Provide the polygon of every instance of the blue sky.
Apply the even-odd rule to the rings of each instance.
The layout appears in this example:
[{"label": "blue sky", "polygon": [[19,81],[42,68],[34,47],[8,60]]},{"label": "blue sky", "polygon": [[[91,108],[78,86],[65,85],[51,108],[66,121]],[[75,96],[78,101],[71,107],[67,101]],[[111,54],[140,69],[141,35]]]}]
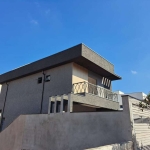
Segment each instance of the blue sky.
[{"label": "blue sky", "polygon": [[114,64],[116,73],[122,77],[122,80],[116,81],[113,82],[113,90],[120,90],[127,93],[132,92],[143,92],[148,93],[150,90],[150,68],[149,70],[150,62],[150,0],[81,0],[41,0],[37,1],[31,0],[0,0],[0,74],[47,56],[55,53],[80,43],[83,43],[95,51]]}]

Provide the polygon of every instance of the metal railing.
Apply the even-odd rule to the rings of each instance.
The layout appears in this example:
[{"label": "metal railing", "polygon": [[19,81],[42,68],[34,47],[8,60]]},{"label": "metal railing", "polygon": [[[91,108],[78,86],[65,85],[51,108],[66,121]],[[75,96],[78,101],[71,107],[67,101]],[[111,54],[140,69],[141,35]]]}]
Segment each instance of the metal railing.
[{"label": "metal railing", "polygon": [[100,86],[95,85],[88,82],[81,82],[77,83],[74,83],[72,86],[72,92],[75,94],[90,93],[98,96],[109,100],[118,101],[118,95],[115,93],[114,93],[111,91]]}]

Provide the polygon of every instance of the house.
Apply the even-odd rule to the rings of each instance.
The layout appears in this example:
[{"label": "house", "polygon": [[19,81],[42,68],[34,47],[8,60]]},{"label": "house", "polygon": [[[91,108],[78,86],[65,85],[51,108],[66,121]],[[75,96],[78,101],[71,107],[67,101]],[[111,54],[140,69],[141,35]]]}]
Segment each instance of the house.
[{"label": "house", "polygon": [[49,98],[51,102],[50,104],[51,106],[49,111],[50,113],[67,112],[85,112],[108,111],[114,111],[119,110],[119,105],[117,97],[117,94],[112,92],[112,81],[121,79],[121,77],[115,74],[114,69],[114,65],[105,59],[83,44],[79,44],[66,50],[37,61],[16,69],[0,75],[0,83],[2,86],[0,97],[0,109],[2,114],[1,125],[2,130],[12,123],[18,116],[25,114],[47,114],[48,110]]}]

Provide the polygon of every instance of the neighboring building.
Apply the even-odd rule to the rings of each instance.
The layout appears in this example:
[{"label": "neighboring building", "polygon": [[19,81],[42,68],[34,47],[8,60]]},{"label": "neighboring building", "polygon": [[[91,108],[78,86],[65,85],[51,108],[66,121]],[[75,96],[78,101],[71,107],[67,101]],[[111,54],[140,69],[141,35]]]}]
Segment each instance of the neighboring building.
[{"label": "neighboring building", "polygon": [[[114,73],[114,66],[109,62],[105,59],[93,51],[83,44],[78,45],[53,55],[32,63],[16,69],[1,75],[0,76],[0,84],[2,84],[2,88],[0,96],[0,109],[2,112],[2,117],[1,124],[2,130],[14,121],[19,115],[24,114],[46,114],[48,111],[49,97],[51,97],[51,110],[49,110],[51,113],[56,112],[66,111],[71,112],[84,112],[107,111],[114,111],[119,109],[119,104],[117,101],[117,94],[112,92],[111,82],[122,78]],[[65,98],[65,93],[69,99]],[[58,99],[59,96],[62,99]]]},{"label": "neighboring building", "polygon": [[114,91],[115,94],[116,92],[118,99],[118,101],[120,106],[120,110],[124,110],[123,109],[122,96],[123,95],[125,94],[121,91]]},{"label": "neighboring building", "polygon": [[122,99],[123,94],[124,95],[128,95],[139,100],[144,100],[145,99],[147,95],[145,93],[141,92],[125,93],[121,91],[114,91],[114,94],[115,92],[118,96],[118,101],[120,106],[120,110],[123,110]]},{"label": "neighboring building", "polygon": [[147,96],[145,93],[141,92],[135,92],[131,93],[127,93],[126,95],[129,95],[135,98],[140,100],[144,100]]}]

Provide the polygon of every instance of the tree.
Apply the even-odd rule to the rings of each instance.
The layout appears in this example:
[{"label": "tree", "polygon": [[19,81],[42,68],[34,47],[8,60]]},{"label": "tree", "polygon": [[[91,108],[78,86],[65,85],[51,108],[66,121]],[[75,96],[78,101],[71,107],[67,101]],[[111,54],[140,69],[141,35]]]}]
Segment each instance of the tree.
[{"label": "tree", "polygon": [[145,99],[139,103],[139,107],[143,108],[142,109],[142,112],[144,108],[150,108],[150,91],[149,93]]}]

